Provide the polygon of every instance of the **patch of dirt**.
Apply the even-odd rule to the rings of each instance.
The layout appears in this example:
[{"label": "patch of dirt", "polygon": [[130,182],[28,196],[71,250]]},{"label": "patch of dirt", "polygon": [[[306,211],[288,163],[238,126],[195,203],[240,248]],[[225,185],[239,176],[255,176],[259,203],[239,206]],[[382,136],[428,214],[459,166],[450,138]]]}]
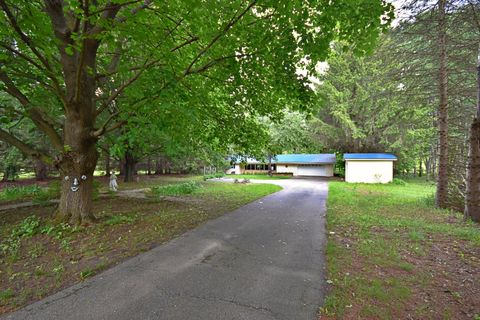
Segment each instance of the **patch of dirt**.
[{"label": "patch of dirt", "polygon": [[356,189],[357,193],[362,195],[365,196],[378,196],[385,195],[385,193],[380,191],[375,191],[364,189]]},{"label": "patch of dirt", "polygon": [[[342,315],[320,315],[318,319],[381,319],[385,317],[389,319],[472,319],[480,314],[480,247],[474,245],[470,242],[440,234],[429,234],[420,242],[411,241],[405,234],[394,234],[390,231],[375,226],[371,231],[387,241],[400,238],[399,253],[401,257],[401,261],[407,263],[408,268],[389,264],[383,265],[376,265],[373,258],[360,255],[357,248],[359,239],[354,235],[359,231],[351,227],[338,229],[329,235],[329,241],[333,241],[341,249],[333,255],[338,259],[337,263],[339,268],[336,272],[337,278],[347,274],[352,279],[362,279],[368,282],[375,279],[397,279],[411,291],[407,301],[395,301],[359,298],[355,293],[362,289],[349,287],[337,279],[335,283],[329,286],[332,291],[338,286],[348,302]],[[365,306],[386,310],[391,314],[382,316],[365,315],[364,310]],[[423,253],[414,252],[415,246],[421,246]]]},{"label": "patch of dirt", "polygon": [[413,296],[408,305],[413,313],[418,315],[417,319],[437,319],[450,317],[454,319],[472,319],[476,315],[480,315],[480,249],[465,241],[434,235],[433,243],[425,256],[406,255],[405,260],[414,265],[416,270],[420,271],[428,280],[428,285],[415,285],[412,289]]}]

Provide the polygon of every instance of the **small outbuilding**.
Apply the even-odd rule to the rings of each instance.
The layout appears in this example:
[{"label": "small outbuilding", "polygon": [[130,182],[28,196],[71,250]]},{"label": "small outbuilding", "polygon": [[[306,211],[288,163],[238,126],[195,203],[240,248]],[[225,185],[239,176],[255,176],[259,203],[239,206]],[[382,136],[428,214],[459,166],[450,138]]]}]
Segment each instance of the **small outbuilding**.
[{"label": "small outbuilding", "polygon": [[397,159],[396,155],[385,153],[344,153],[345,169],[345,181],[351,183],[390,183],[393,179],[393,164]]}]

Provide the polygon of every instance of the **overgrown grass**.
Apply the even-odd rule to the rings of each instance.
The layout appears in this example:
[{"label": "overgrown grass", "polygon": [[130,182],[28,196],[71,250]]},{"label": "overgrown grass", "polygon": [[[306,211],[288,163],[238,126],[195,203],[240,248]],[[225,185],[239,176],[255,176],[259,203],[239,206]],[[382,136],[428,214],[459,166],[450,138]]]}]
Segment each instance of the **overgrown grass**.
[{"label": "overgrown grass", "polygon": [[151,191],[153,195],[158,196],[177,196],[190,194],[203,186],[199,182],[195,181],[189,181],[187,182],[162,186],[157,186],[151,187]]},{"label": "overgrown grass", "polygon": [[41,203],[52,199],[58,198],[60,195],[60,181],[53,181],[49,183],[48,187],[41,187],[37,185],[16,186],[8,187],[0,191],[0,202],[10,202],[32,200],[32,201]]},{"label": "overgrown grass", "polygon": [[155,187],[159,186],[175,184],[182,183],[189,181],[195,181],[200,182],[204,180],[202,175],[150,175],[152,176],[145,175],[139,176],[140,180],[138,181],[126,183],[120,180],[119,182],[119,190],[138,189]]},{"label": "overgrown grass", "polygon": [[6,201],[4,202],[15,201],[21,199],[31,199],[39,196],[46,192],[41,186],[35,185],[29,185],[27,186],[16,186],[4,188],[0,193],[0,201]]},{"label": "overgrown grass", "polygon": [[[406,316],[403,312],[412,300],[412,288],[421,285],[420,291],[429,289],[431,276],[422,264],[416,262],[428,255],[436,239],[443,239],[448,236],[451,242],[463,241],[465,247],[480,247],[480,228],[471,222],[461,222],[461,214],[446,210],[438,210],[433,207],[434,186],[426,181],[406,180],[384,185],[370,184],[349,184],[342,182],[329,182],[329,190],[327,219],[329,236],[326,252],[327,256],[328,277],[333,285],[320,313],[338,318],[379,319],[392,319]],[[417,310],[411,311],[414,315]]]}]

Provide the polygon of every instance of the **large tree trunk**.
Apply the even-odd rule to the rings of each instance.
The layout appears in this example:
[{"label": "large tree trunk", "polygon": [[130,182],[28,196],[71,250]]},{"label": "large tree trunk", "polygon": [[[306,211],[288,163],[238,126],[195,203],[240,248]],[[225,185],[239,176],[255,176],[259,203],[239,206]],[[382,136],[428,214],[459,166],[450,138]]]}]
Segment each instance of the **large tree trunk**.
[{"label": "large tree trunk", "polygon": [[40,160],[36,160],[35,163],[35,176],[37,181],[42,181],[47,179],[48,177],[48,169],[47,165],[44,162]]},{"label": "large tree trunk", "polygon": [[119,175],[124,176],[125,174],[125,162],[124,158],[121,158],[119,161],[119,171],[120,169]]},{"label": "large tree trunk", "polygon": [[163,163],[163,159],[159,157],[159,158],[156,159],[156,163],[155,172],[156,175],[160,175],[164,173],[163,170],[164,170]]},{"label": "large tree trunk", "polygon": [[471,217],[475,222],[480,222],[480,46],[479,48],[477,66],[477,109],[476,116],[470,128],[469,148],[467,169],[466,190],[465,205],[464,214],[465,218]]},{"label": "large tree trunk", "polygon": [[171,174],[172,173],[171,168],[171,163],[169,161],[165,161],[165,168],[166,168],[165,170],[167,174]]},{"label": "large tree trunk", "polygon": [[65,101],[66,105],[64,130],[63,153],[55,160],[55,165],[59,170],[62,183],[60,202],[57,216],[60,220],[69,222],[76,225],[89,223],[95,220],[92,210],[93,180],[93,175],[98,159],[98,154],[96,148],[98,137],[95,126],[97,111],[95,99],[96,82],[95,77],[95,63],[96,47],[86,40],[85,46],[87,46],[81,58],[78,54],[72,56],[61,50],[61,61],[65,80],[66,94]]},{"label": "large tree trunk", "polygon": [[95,220],[92,210],[93,176],[98,157],[96,149],[96,139],[91,137],[90,133],[93,128],[92,119],[81,112],[68,112],[65,127],[65,142],[66,150],[62,155],[56,165],[60,172],[62,181],[60,202],[57,216],[59,220],[71,223],[76,225],[88,223]]},{"label": "large tree trunk", "polygon": [[475,117],[470,129],[469,150],[467,169],[465,208],[464,212],[465,218],[470,217],[475,221],[480,222],[480,150],[480,119]]},{"label": "large tree trunk", "polygon": [[110,176],[111,168],[111,166],[110,155],[108,151],[105,151],[105,176]]},{"label": "large tree trunk", "polygon": [[437,181],[436,204],[438,208],[446,208],[448,199],[448,115],[447,92],[447,63],[446,40],[445,0],[439,0],[439,16],[438,25],[439,47],[439,77],[438,79],[440,98],[438,113],[439,151],[438,176]]},{"label": "large tree trunk", "polygon": [[125,153],[124,172],[124,182],[133,182],[135,173],[136,161],[132,153],[132,152],[127,150]]},{"label": "large tree trunk", "polygon": [[147,158],[147,175],[151,175],[152,174],[151,165],[151,158],[149,155]]}]

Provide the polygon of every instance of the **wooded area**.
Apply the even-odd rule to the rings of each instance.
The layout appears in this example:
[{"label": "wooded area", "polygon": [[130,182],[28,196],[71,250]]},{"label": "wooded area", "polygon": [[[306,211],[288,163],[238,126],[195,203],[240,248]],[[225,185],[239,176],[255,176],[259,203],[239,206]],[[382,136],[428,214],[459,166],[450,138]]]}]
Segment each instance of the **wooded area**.
[{"label": "wooded area", "polygon": [[[2,11],[0,38],[0,152],[3,180],[13,180],[21,171],[34,172],[38,179],[46,179],[49,173],[62,179],[62,191],[58,215],[63,220],[78,224],[95,220],[91,210],[92,181],[95,170],[108,174],[111,170],[119,170],[126,182],[132,181],[137,169],[149,174],[198,172],[210,167],[222,170],[229,166],[226,156],[236,154],[265,158],[279,153],[362,152],[391,152],[399,157],[395,174],[424,176],[437,182],[436,206],[464,211],[466,216],[480,221],[480,124],[480,6],[477,1],[409,1],[396,9],[399,17],[394,21],[393,4],[380,0],[344,1],[233,1],[222,4],[197,1],[160,3],[152,0],[116,1],[22,1],[0,0]],[[74,177],[81,181],[77,193],[70,190]]]}]

